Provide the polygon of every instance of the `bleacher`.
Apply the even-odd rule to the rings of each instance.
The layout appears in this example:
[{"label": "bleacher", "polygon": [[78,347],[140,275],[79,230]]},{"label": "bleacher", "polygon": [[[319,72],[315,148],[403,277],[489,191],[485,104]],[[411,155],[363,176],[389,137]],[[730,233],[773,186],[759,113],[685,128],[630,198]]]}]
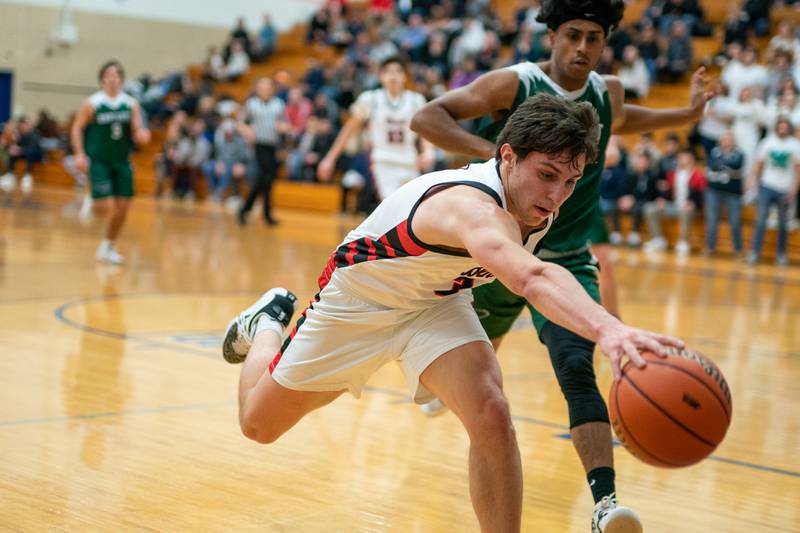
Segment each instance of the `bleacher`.
[{"label": "bleacher", "polygon": [[[218,94],[229,94],[241,102],[247,97],[256,78],[263,76],[270,76],[285,70],[295,81],[302,77],[309,57],[315,57],[323,61],[335,60],[335,51],[331,48],[308,47],[305,43],[305,25],[299,25],[279,36],[277,51],[265,64],[253,64],[247,74],[234,83],[217,83],[216,88]],[[341,189],[335,184],[298,183],[280,179],[273,188],[273,200],[276,207],[304,209],[333,213],[340,209]],[[713,37],[693,37],[695,67],[705,64],[720,50],[722,38],[721,28],[729,9],[728,3],[715,0],[701,0],[708,21],[714,25]],[[155,129],[150,144],[136,152],[133,157],[137,193],[144,195],[152,194],[156,187],[153,160],[160,150],[164,139],[164,130]],[[681,107],[687,104],[689,91],[688,76],[684,84],[654,84],[647,98],[639,103],[656,108]],[[61,153],[50,154],[48,161],[39,167],[36,174],[37,183],[72,185],[73,181],[61,165]],[[625,21],[635,25],[650,4],[650,0],[632,0],[626,6]],[[494,0],[494,7],[502,19],[513,17],[518,5],[518,0]],[[750,242],[755,218],[755,207],[749,206],[744,209],[744,236],[746,245]],[[720,229],[718,251],[729,254],[733,249],[727,224],[723,222]],[[773,22],[786,18],[800,22],[800,12],[789,8],[779,8],[773,13]],[[766,234],[763,252],[764,257],[773,257],[775,252],[776,231],[770,230]],[[700,237],[704,234],[701,215],[692,231],[694,248],[703,248]],[[800,240],[792,237],[789,242],[789,256],[796,261],[800,261]],[[666,221],[665,233],[670,242],[675,242],[677,235],[677,221]],[[638,135],[623,136],[623,143],[630,148],[637,141]],[[199,76],[202,70],[200,66],[193,66],[189,68],[193,76]],[[720,73],[717,67],[709,64],[709,74],[714,77]],[[757,39],[757,45],[764,50],[769,38]],[[685,136],[692,127],[688,125],[676,130]],[[666,130],[656,132],[656,139],[661,140]]]}]

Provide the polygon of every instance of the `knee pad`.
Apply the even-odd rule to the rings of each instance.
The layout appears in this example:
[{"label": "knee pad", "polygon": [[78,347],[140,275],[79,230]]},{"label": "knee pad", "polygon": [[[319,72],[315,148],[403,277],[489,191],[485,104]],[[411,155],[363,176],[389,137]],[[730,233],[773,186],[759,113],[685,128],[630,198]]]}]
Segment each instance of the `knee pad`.
[{"label": "knee pad", "polygon": [[589,422],[609,422],[608,411],[604,400],[597,387],[593,364],[594,343],[572,332],[552,323],[547,323],[540,334],[548,349],[555,374],[568,405],[570,421],[570,429]]}]

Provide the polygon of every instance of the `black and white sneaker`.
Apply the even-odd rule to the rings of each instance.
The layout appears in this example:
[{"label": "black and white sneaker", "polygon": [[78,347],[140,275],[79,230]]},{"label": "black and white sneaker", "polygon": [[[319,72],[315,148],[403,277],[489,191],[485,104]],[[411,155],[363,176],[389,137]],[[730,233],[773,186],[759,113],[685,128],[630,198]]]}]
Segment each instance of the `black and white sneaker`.
[{"label": "black and white sneaker", "polygon": [[618,507],[615,493],[604,497],[596,504],[592,520],[592,533],[642,533],[643,529],[642,524],[637,514],[629,508],[625,507]]},{"label": "black and white sneaker", "polygon": [[251,347],[259,319],[264,316],[280,325],[280,329],[286,328],[290,322],[294,313],[297,302],[296,295],[284,288],[272,288],[263,295],[252,305],[243,311],[229,323],[224,339],[222,349],[224,359],[231,364],[236,364],[244,361]]}]

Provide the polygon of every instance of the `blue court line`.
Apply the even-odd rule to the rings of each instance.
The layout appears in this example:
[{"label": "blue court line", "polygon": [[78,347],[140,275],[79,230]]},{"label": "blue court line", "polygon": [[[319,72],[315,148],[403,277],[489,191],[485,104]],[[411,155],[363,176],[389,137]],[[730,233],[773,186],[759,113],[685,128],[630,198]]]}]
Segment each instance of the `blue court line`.
[{"label": "blue court line", "polygon": [[76,420],[88,420],[115,417],[159,413],[180,412],[200,410],[223,407],[232,407],[236,405],[236,401],[230,401],[184,405],[171,405],[155,407],[112,412],[105,412],[89,413],[77,415],[69,415],[53,417],[0,421],[0,427],[18,426],[44,424]]},{"label": "blue court line", "polygon": [[[102,412],[39,418],[0,421],[0,427],[10,427],[54,423],[75,420],[89,420],[115,417],[176,412],[184,412],[225,407],[232,407],[236,405],[235,401],[218,402],[183,405],[172,405],[113,412]],[[712,455],[707,459],[719,462],[765,472],[800,478],[800,472],[777,468],[720,456]],[[516,421],[544,427],[562,430],[568,430],[568,426],[531,417],[518,415],[511,417]],[[391,396],[407,398],[407,394],[398,390],[367,386],[363,390]],[[565,440],[571,440],[570,434],[559,433],[553,437]],[[616,439],[614,445],[618,445]]]}]

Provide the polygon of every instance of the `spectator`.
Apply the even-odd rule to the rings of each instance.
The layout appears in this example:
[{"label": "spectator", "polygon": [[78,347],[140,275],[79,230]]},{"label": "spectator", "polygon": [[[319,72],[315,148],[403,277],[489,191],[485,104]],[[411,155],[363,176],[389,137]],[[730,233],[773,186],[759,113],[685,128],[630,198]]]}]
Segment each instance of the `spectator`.
[{"label": "spectator", "polygon": [[450,89],[452,90],[467,85],[479,77],[481,73],[477,69],[475,59],[470,56],[466,56],[453,74],[450,84]]},{"label": "spectator", "polygon": [[629,246],[638,247],[641,243],[641,229],[644,213],[644,208],[648,203],[653,202],[660,196],[657,187],[657,177],[653,168],[654,164],[650,150],[643,150],[636,154],[632,167],[629,173],[629,179],[627,193],[618,200],[618,207],[621,212],[631,214],[633,218],[632,223],[632,230],[628,235],[626,241]]},{"label": "spectator", "polygon": [[793,54],[781,48],[774,51],[770,63],[767,73],[766,94],[771,98],[777,97],[781,92],[785,80],[790,79],[794,83],[795,73]]},{"label": "spectator", "polygon": [[206,59],[204,63],[204,77],[216,80],[224,79],[225,75],[225,62],[217,47],[213,45],[209,46]]},{"label": "spectator", "polygon": [[301,88],[297,87],[292,87],[289,92],[286,108],[286,120],[288,124],[288,129],[287,133],[292,141],[299,139],[306,127],[306,124],[313,111],[313,105],[309,99],[304,95]]},{"label": "spectator", "polygon": [[613,49],[614,61],[622,61],[625,48],[634,44],[634,40],[626,22],[622,21],[618,27],[608,36],[607,46]]},{"label": "spectator", "polygon": [[748,24],[749,28],[755,31],[756,37],[763,37],[767,35],[769,28],[769,12],[774,0],[745,0],[743,4],[743,11],[747,14]]},{"label": "spectator", "polygon": [[242,42],[238,40],[234,40],[231,45],[231,54],[223,70],[223,75],[222,79],[229,82],[236,81],[249,71],[250,65],[250,60]]},{"label": "spectator", "polygon": [[426,65],[438,70],[443,79],[449,79],[450,75],[450,68],[448,58],[447,42],[445,34],[438,32],[432,32],[427,45],[422,55],[422,62]]},{"label": "spectator", "polygon": [[315,12],[309,24],[306,38],[306,42],[310,44],[324,45],[328,43],[328,34],[330,26],[330,13],[325,7]]},{"label": "spectator", "polygon": [[700,143],[703,147],[706,158],[710,157],[711,151],[717,144],[721,136],[731,125],[734,119],[734,104],[727,96],[725,87],[721,83],[717,82],[715,89],[719,95],[707,103],[704,115],[697,126],[697,132]]},{"label": "spectator", "polygon": [[672,25],[671,36],[666,51],[659,60],[659,75],[665,82],[672,83],[680,81],[692,66],[693,50],[692,42],[685,24],[682,20],[676,20]]},{"label": "spectator", "polygon": [[269,14],[264,14],[263,23],[256,40],[254,54],[258,61],[265,61],[274,54],[276,48],[278,35],[275,27]]},{"label": "spectator", "polygon": [[759,261],[770,208],[775,205],[778,211],[778,238],[776,263],[781,266],[788,265],[787,249],[788,235],[787,229],[789,205],[796,197],[800,183],[800,142],[794,138],[794,128],[788,119],[782,118],[777,121],[774,135],[770,135],[759,144],[757,151],[757,158],[748,180],[748,191],[758,189],[756,229],[751,250],[747,256],[747,264],[755,264]]},{"label": "spectator", "polygon": [[734,101],[738,100],[742,90],[747,87],[758,87],[765,90],[769,81],[767,68],[757,63],[758,57],[758,52],[756,48],[752,46],[746,46],[741,52],[738,58],[734,56],[731,60],[723,69],[721,75],[722,82],[728,87],[730,96]]},{"label": "spectator", "polygon": [[624,88],[626,98],[645,98],[649,92],[650,84],[650,77],[647,67],[644,62],[639,56],[639,51],[634,45],[625,46],[622,56],[622,65],[618,72],[618,76]]},{"label": "spectator", "polygon": [[476,56],[476,66],[479,71],[484,72],[493,69],[499,58],[500,52],[500,42],[497,34],[493,31],[487,31],[485,35],[484,44],[482,48]]},{"label": "spectator", "polygon": [[639,54],[647,67],[650,77],[650,82],[654,83],[656,80],[658,61],[662,54],[661,46],[658,40],[658,37],[653,25],[646,20],[639,35],[638,46]]},{"label": "spectator", "polygon": [[457,65],[461,63],[466,56],[474,56],[480,52],[484,44],[486,31],[481,20],[473,18],[468,18],[464,20],[463,29],[459,37],[454,40],[450,50],[449,63],[452,65]]},{"label": "spectator", "polygon": [[[250,36],[246,28],[244,18],[240,17],[237,21],[236,25],[232,31],[230,37],[232,43],[238,42],[241,43],[243,50],[246,54],[249,60],[252,54],[252,44]],[[233,54],[233,50],[231,50],[231,55]]]},{"label": "spectator", "polygon": [[20,188],[24,195],[28,195],[32,192],[33,184],[33,172],[34,164],[42,161],[43,157],[40,144],[41,138],[28,119],[23,117],[17,121],[15,130],[11,128],[6,149],[9,156],[8,172],[0,180],[0,186],[4,191],[9,192],[15,187],[16,179],[14,172],[14,168],[17,161],[25,161],[25,172],[20,181]]},{"label": "spectator", "polygon": [[421,15],[417,13],[413,13],[409,16],[407,27],[400,31],[398,40],[401,50],[408,55],[409,59],[414,62],[418,62],[421,60],[424,48],[428,38],[428,30]]},{"label": "spectator", "polygon": [[211,154],[211,145],[204,136],[205,124],[201,119],[196,118],[189,121],[188,126],[176,146],[173,159],[174,166],[173,173],[174,180],[173,193],[178,197],[190,197],[198,194],[198,188],[203,164],[207,161]]},{"label": "spectator", "polygon": [[41,141],[41,147],[42,151],[47,152],[60,149],[62,146],[62,135],[57,122],[48,112],[45,108],[41,108],[38,114],[35,129],[39,134]]},{"label": "spectator", "polygon": [[536,20],[540,10],[539,2],[535,0],[522,0],[515,16],[516,27],[520,32],[527,31],[534,35],[544,34],[547,30],[547,25]]},{"label": "spectator", "polygon": [[330,121],[324,116],[310,116],[306,131],[301,138],[297,149],[291,153],[287,162],[290,180],[311,182],[316,181],[317,168],[321,160],[330,149],[333,144],[335,137]]},{"label": "spectator", "polygon": [[222,201],[232,178],[237,185],[235,196],[238,196],[238,183],[246,177],[248,167],[252,158],[250,151],[244,138],[237,128],[235,122],[231,119],[227,119],[221,123],[214,136],[214,149],[215,157],[204,162],[202,169],[207,181],[210,194],[216,201]]},{"label": "spectator", "polygon": [[[667,194],[644,206],[644,214],[648,222],[650,240],[644,245],[646,251],[651,252],[663,251],[667,246],[667,242],[663,235],[660,221],[665,218],[677,218],[680,222],[680,228],[679,239],[675,247],[676,253],[680,256],[688,255],[691,249],[689,241],[689,232],[695,212],[700,207],[703,193],[706,187],[706,181],[703,171],[695,167],[695,155],[689,150],[681,150],[678,155],[678,163],[676,169],[668,173],[666,187],[662,184],[659,185],[660,192]],[[676,25],[682,23],[677,20]]]},{"label": "spectator", "polygon": [[634,148],[634,153],[638,155],[643,153],[647,155],[650,163],[654,171],[658,170],[657,164],[661,158],[661,152],[656,143],[652,132],[647,132],[642,134],[639,141]]},{"label": "spectator", "polygon": [[[197,118],[203,121],[204,125],[204,136],[209,142],[213,142],[215,133],[221,120],[221,115],[218,111],[214,97],[210,95],[205,95],[200,98],[197,106],[196,113]],[[231,116],[229,114],[225,116]]]},{"label": "spectator", "polygon": [[743,46],[748,42],[748,18],[746,13],[738,6],[732,2],[724,24],[723,47],[727,47],[730,43],[737,43]]},{"label": "spectator", "polygon": [[798,94],[791,90],[783,92],[773,104],[766,107],[763,123],[768,129],[772,130],[777,123],[778,119],[782,117],[787,117],[795,128],[800,127],[800,106],[798,106]]},{"label": "spectator", "polygon": [[261,78],[256,81],[255,94],[246,101],[242,118],[249,126],[250,135],[255,143],[255,155],[258,170],[255,183],[238,215],[238,220],[241,225],[247,224],[247,215],[252,208],[258,196],[263,196],[263,212],[264,222],[270,226],[278,225],[278,221],[272,215],[271,189],[274,181],[277,176],[279,164],[276,153],[280,137],[280,130],[285,127],[285,104],[275,96],[275,84],[271,78]]},{"label": "spectator", "polygon": [[769,40],[768,51],[770,55],[779,50],[783,50],[789,53],[796,60],[800,59],[800,39],[797,38],[794,27],[790,21],[784,20],[778,24],[778,33]]},{"label": "spectator", "polygon": [[671,35],[675,23],[680,21],[684,24],[689,35],[694,34],[697,23],[703,19],[703,12],[699,5],[697,0],[663,0],[660,12],[659,25],[660,33],[664,36]]},{"label": "spectator", "polygon": [[658,160],[656,168],[656,172],[658,179],[661,184],[665,184],[669,173],[675,170],[677,163],[678,154],[680,151],[680,139],[677,133],[671,132],[666,135],[664,145],[664,152]]},{"label": "spectator", "polygon": [[733,125],[733,131],[737,147],[745,154],[745,173],[747,176],[755,161],[755,156],[761,132],[761,128],[766,114],[763,102],[753,96],[754,90],[746,86],[740,93],[737,105],[733,107],[734,120]]},{"label": "spectator", "polygon": [[605,156],[605,168],[601,176],[600,187],[600,207],[604,216],[611,219],[612,231],[609,236],[609,241],[613,246],[622,243],[620,220],[619,200],[627,193],[629,178],[627,168],[626,156],[623,149],[617,140],[608,144]]},{"label": "spectator", "polygon": [[162,151],[156,156],[155,161],[156,187],[155,196],[160,197],[163,193],[167,185],[167,181],[172,181],[175,174],[175,161],[176,149],[179,142],[185,134],[188,121],[188,117],[185,112],[177,111],[171,119],[166,128],[164,143],[162,147]]},{"label": "spectator", "polygon": [[726,205],[735,254],[740,257],[742,250],[742,236],[741,232],[742,210],[742,172],[744,165],[744,153],[736,147],[733,133],[729,130],[720,135],[719,146],[712,149],[708,161],[707,175],[708,185],[705,196],[706,253],[712,256],[716,251],[718,229],[721,205]]}]

